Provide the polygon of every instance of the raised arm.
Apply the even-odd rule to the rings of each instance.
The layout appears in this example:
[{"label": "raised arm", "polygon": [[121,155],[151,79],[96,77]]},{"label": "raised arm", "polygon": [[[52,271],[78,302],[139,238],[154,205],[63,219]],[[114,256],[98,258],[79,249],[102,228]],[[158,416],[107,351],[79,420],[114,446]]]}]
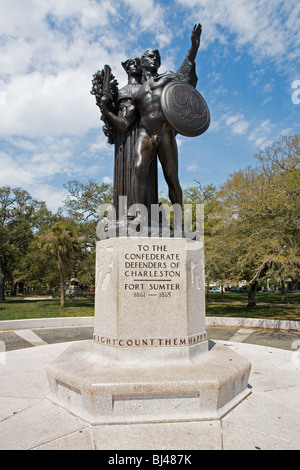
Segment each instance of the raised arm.
[{"label": "raised arm", "polygon": [[107,96],[103,95],[101,99],[101,109],[103,114],[115,129],[119,132],[124,133],[128,132],[136,120],[136,111],[135,106],[131,105],[127,108],[127,112],[126,117],[122,118],[114,114],[108,107],[109,99]]},{"label": "raised arm", "polygon": [[190,49],[187,54],[189,59],[191,63],[194,63],[200,44],[200,39],[202,31],[202,27],[201,24],[197,24],[199,25],[194,25],[194,26],[191,37],[191,42],[192,44]]},{"label": "raised arm", "polygon": [[191,37],[191,42],[192,44],[183,62],[180,67],[176,73],[177,80],[181,80],[195,87],[197,83],[197,77],[196,73],[195,60],[200,44],[200,38],[202,30],[201,24],[199,24],[194,26]]}]

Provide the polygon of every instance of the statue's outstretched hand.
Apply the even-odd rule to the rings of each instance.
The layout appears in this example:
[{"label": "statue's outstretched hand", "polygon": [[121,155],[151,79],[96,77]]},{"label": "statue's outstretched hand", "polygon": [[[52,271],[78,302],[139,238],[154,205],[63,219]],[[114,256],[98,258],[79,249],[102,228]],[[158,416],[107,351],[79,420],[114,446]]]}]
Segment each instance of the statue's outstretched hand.
[{"label": "statue's outstretched hand", "polygon": [[191,37],[192,46],[198,48],[199,48],[200,43],[200,39],[202,31],[202,25],[199,23],[198,25],[194,25],[194,26]]}]

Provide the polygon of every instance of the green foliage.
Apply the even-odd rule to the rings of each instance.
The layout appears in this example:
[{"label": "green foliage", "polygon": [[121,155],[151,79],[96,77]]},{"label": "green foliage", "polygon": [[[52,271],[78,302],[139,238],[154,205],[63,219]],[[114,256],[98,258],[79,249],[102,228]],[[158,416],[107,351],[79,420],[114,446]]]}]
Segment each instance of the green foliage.
[{"label": "green foliage", "polygon": [[99,184],[91,180],[87,185],[75,180],[69,182],[65,187],[68,191],[68,195],[63,208],[67,211],[69,216],[79,222],[85,222],[91,220],[97,220],[97,211],[100,204],[105,203],[112,203],[113,199],[113,192],[112,185],[103,183],[99,185]]},{"label": "green foliage", "polygon": [[83,242],[85,241],[85,237],[78,234],[78,226],[71,220],[60,217],[60,218],[55,221],[48,230],[40,234],[38,239],[39,239],[41,249],[50,254],[57,260],[60,278],[61,307],[65,307],[65,295],[64,291],[65,277],[66,270],[69,266],[74,265],[80,256]]},{"label": "green foliage", "polygon": [[249,305],[255,305],[254,290],[259,280],[270,276],[281,282],[284,290],[284,280],[288,277],[299,279],[300,255],[300,161],[299,153],[300,143],[300,135],[285,137],[260,152],[256,157],[259,162],[258,166],[233,173],[217,194],[221,209],[219,221],[214,227],[211,238],[208,242],[208,260],[210,273],[222,281],[237,279],[247,280],[249,291]]},{"label": "green foliage", "polygon": [[45,251],[53,255],[62,262],[64,266],[66,266],[77,258],[81,251],[81,245],[84,241],[86,237],[78,235],[78,228],[75,223],[74,223],[68,219],[60,218],[53,223],[50,227],[39,235],[40,247]]},{"label": "green foliage", "polygon": [[[19,188],[12,188],[7,186],[0,188],[0,300],[4,299],[4,283],[9,283],[9,290],[14,296],[17,286],[26,285],[30,287],[41,287],[45,290],[59,285],[61,281],[60,272],[66,278],[71,275],[71,268],[76,267],[80,281],[85,284],[93,285],[95,274],[95,253],[97,214],[97,210],[100,204],[112,202],[112,185],[98,184],[92,181],[87,184],[83,184],[75,180],[66,184],[69,194],[61,211],[57,214],[52,214],[47,208],[44,202],[34,200],[29,193]],[[60,263],[60,270],[57,269],[57,263]],[[76,251],[80,245],[80,254]],[[67,213],[66,218],[61,213]]]},{"label": "green foliage", "polygon": [[86,185],[75,180],[66,183],[65,187],[68,191],[68,195],[65,201],[63,209],[68,215],[70,219],[80,227],[80,233],[85,236],[85,250],[83,250],[81,258],[77,264],[78,276],[82,284],[92,286],[95,281],[95,246],[98,239],[96,232],[96,227],[99,220],[97,213],[98,209],[101,204],[113,202],[113,189],[111,184],[99,184],[91,180]]},{"label": "green foliage", "polygon": [[11,290],[14,294],[16,278],[22,277],[19,269],[22,261],[28,252],[30,245],[34,238],[37,231],[51,220],[52,214],[48,211],[44,202],[39,202],[33,199],[29,193],[19,188],[13,188],[7,186],[0,188],[0,266],[2,274],[10,281]]}]

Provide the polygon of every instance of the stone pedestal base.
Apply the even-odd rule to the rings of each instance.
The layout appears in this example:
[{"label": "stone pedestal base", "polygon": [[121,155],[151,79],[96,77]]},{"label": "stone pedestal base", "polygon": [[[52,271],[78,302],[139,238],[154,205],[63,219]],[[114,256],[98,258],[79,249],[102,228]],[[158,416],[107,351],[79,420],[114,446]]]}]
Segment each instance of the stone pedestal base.
[{"label": "stone pedestal base", "polygon": [[50,399],[72,412],[92,423],[129,423],[218,419],[248,394],[247,383],[251,365],[244,359],[221,345],[208,342],[206,336],[205,307],[204,252],[203,243],[184,239],[144,238],[111,238],[97,243],[96,267],[95,319],[93,341],[73,345],[47,369],[51,388]]},{"label": "stone pedestal base", "polygon": [[99,361],[99,354],[95,352],[93,342],[87,341],[73,345],[54,362],[48,369],[50,388],[49,399],[92,424],[165,422],[220,419],[248,395],[250,390],[247,386],[251,366],[249,361],[222,345],[209,341],[209,351],[200,355],[195,361],[183,359],[172,362],[158,362],[151,364],[119,363],[103,358]]},{"label": "stone pedestal base", "polygon": [[134,237],[109,239],[97,243],[96,262],[94,342],[100,357],[106,358],[120,362],[134,362],[138,364],[147,361],[168,360],[172,361],[199,355],[207,350],[205,312],[204,243],[179,238],[175,239]]}]

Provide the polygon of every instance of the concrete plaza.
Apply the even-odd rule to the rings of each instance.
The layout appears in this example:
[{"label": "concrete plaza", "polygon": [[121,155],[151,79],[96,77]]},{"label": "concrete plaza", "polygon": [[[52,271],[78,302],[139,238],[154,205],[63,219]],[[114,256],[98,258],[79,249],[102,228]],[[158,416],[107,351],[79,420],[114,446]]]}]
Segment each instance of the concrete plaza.
[{"label": "concrete plaza", "polygon": [[52,403],[48,400],[49,386],[45,368],[70,346],[70,342],[47,344],[0,353],[0,449],[85,450],[215,450],[250,449],[295,450],[300,448],[300,409],[299,405],[300,387],[300,355],[296,347],[294,351],[240,342],[217,340],[251,361],[252,367],[249,383],[252,394],[220,420],[165,423],[90,426],[90,424]]}]

